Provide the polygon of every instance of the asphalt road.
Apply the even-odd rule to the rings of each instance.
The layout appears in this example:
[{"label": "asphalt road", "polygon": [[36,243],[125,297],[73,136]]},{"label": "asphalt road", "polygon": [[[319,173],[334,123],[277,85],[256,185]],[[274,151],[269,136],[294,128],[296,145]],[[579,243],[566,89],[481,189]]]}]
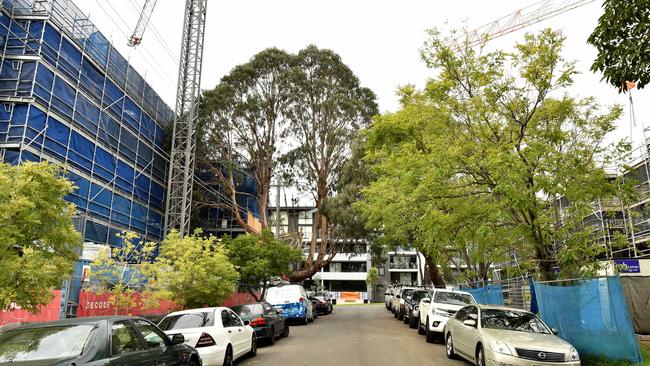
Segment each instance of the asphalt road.
[{"label": "asphalt road", "polygon": [[318,317],[316,321],[305,326],[297,325],[291,326],[289,338],[279,339],[274,346],[261,346],[256,357],[241,360],[235,365],[296,366],[366,366],[376,366],[387,365],[394,366],[411,365],[470,366],[468,362],[447,360],[443,344],[427,344],[423,336],[418,335],[416,329],[409,329],[407,325],[398,320],[381,304],[358,306],[337,306],[332,314]]}]

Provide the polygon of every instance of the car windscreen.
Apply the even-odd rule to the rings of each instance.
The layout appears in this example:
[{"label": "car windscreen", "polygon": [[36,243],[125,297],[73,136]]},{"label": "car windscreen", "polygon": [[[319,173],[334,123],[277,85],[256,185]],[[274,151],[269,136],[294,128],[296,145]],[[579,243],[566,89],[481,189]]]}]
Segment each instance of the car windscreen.
[{"label": "car windscreen", "polygon": [[0,362],[12,362],[44,360],[62,359],[76,357],[81,355],[85,345],[89,338],[92,330],[95,326],[91,324],[85,324],[81,325],[73,325],[18,329],[11,330],[0,335]]},{"label": "car windscreen", "polygon": [[439,303],[453,305],[463,306],[476,303],[475,302],[471,295],[462,293],[451,292],[437,291],[434,296],[434,302]]},{"label": "car windscreen", "polygon": [[285,286],[281,287],[273,287],[268,289],[264,299],[271,304],[282,304],[286,302],[298,302],[299,298],[302,297],[301,292],[299,287],[295,286]]},{"label": "car windscreen", "polygon": [[406,289],[402,291],[402,298],[405,299],[410,296],[412,295],[415,290],[416,289]]},{"label": "car windscreen", "polygon": [[426,297],[427,293],[427,291],[416,291],[412,294],[412,298],[411,299],[413,303],[417,304],[422,298]]},{"label": "car windscreen", "polygon": [[534,333],[551,334],[550,330],[547,327],[538,317],[531,313],[521,311],[494,309],[484,309],[481,313],[481,323],[483,328],[508,330]]},{"label": "car windscreen", "polygon": [[157,326],[164,331],[193,328],[197,328],[214,325],[214,312],[197,312],[195,313],[171,314],[164,318]]},{"label": "car windscreen", "polygon": [[264,311],[262,304],[246,304],[248,305],[244,305],[236,306],[231,308],[235,313],[241,317],[246,316],[262,314]]}]

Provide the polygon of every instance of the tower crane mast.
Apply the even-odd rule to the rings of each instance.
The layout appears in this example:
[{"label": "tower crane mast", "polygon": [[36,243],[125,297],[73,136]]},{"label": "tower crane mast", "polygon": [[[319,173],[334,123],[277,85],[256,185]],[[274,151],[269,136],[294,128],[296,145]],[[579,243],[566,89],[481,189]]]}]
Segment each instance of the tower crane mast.
[{"label": "tower crane mast", "polygon": [[135,28],[128,42],[128,46],[135,47],[140,44],[145,31],[151,18],[152,14],[158,0],[145,0],[144,5]]},{"label": "tower crane mast", "polygon": [[470,48],[484,44],[491,40],[559,15],[593,2],[596,0],[563,0],[559,1],[549,0],[542,0],[498,19],[473,30],[467,32],[462,36],[458,37],[455,41],[462,45],[466,44]]},{"label": "tower crane mast", "polygon": [[165,235],[171,230],[175,229],[183,236],[189,234],[194,174],[196,138],[195,134],[198,115],[204,40],[207,0],[186,0],[177,90],[176,111],[173,127],[172,146],[168,176],[165,223]]}]

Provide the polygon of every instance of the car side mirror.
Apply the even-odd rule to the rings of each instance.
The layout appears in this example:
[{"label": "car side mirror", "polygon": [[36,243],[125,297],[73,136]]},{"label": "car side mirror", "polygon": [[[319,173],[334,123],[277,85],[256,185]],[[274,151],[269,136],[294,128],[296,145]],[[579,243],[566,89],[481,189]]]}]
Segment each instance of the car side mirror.
[{"label": "car side mirror", "polygon": [[243,322],[245,326],[248,326],[250,323],[250,321],[248,320],[244,320]]},{"label": "car side mirror", "polygon": [[432,301],[428,298],[424,298],[421,300],[423,303],[427,303],[427,304],[431,302]]},{"label": "car side mirror", "polygon": [[185,342],[185,339],[183,335],[181,334],[174,334],[171,338],[171,343],[175,345],[176,344],[181,344]]},{"label": "car side mirror", "polygon": [[463,323],[465,326],[472,327],[476,327],[477,324],[475,320],[471,319],[467,319],[469,320],[464,320]]},{"label": "car side mirror", "polygon": [[559,334],[559,330],[558,329],[553,327],[552,329],[551,327],[551,331],[554,335],[558,335]]}]

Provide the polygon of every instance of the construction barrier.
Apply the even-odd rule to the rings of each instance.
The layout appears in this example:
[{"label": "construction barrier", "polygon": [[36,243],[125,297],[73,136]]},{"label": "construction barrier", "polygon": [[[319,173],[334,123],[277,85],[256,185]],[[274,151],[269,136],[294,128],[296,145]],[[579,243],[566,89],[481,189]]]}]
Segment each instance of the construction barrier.
[{"label": "construction barrier", "polygon": [[561,337],[571,343],[581,355],[597,356],[615,360],[626,360],[636,363],[640,363],[642,358],[629,315],[619,277],[609,277],[588,280],[548,282],[544,283],[533,283],[540,316],[548,325],[557,329]]}]

